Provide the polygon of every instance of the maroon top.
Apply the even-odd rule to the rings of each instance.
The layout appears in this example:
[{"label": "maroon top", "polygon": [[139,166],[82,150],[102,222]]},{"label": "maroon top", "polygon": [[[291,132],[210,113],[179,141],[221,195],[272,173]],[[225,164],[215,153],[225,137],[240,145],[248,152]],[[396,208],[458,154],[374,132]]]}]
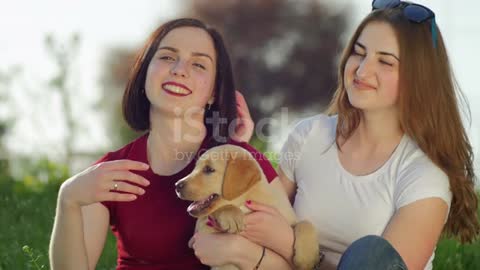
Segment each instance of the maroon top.
[{"label": "maroon top", "polygon": [[[175,269],[187,270],[210,269],[201,264],[194,254],[193,250],[188,247],[188,241],[192,237],[195,225],[195,219],[190,216],[186,210],[190,202],[178,199],[175,192],[174,183],[187,175],[193,170],[195,162],[199,155],[208,149],[208,140],[204,140],[195,158],[182,170],[174,175],[166,176],[157,175],[150,169],[146,171],[134,171],[150,181],[150,186],[144,187],[147,193],[130,202],[101,202],[108,208],[110,215],[110,223],[112,231],[117,239],[117,249],[118,253],[117,270],[152,270]],[[128,159],[148,163],[146,150],[148,133],[114,152],[110,152],[95,163],[122,159]],[[265,156],[246,143],[231,141],[230,143],[242,147],[252,153],[259,163],[269,182],[270,182],[278,175]]]}]

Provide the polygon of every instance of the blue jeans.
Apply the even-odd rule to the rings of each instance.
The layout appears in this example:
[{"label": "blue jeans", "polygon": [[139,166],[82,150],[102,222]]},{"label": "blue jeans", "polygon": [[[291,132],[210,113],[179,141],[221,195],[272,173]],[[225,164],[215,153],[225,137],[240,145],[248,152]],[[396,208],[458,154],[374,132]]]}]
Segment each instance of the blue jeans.
[{"label": "blue jeans", "polygon": [[369,235],[361,238],[353,242],[347,249],[342,256],[337,269],[340,270],[407,270],[407,267],[398,253],[388,241],[381,237],[372,235]]}]

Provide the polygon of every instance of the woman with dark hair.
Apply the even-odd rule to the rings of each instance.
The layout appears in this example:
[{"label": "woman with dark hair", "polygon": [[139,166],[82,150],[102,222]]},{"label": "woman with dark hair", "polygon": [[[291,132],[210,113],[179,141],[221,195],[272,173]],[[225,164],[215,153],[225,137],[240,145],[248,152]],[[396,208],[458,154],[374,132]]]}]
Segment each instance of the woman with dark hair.
[{"label": "woman with dark hair", "polygon": [[[477,215],[478,203],[474,186],[473,153],[461,117],[460,108],[462,93],[455,83],[443,39],[432,11],[424,6],[398,0],[375,0],[372,4],[372,12],[360,23],[343,52],[338,71],[338,88],[327,112],[301,121],[290,134],[282,150],[279,175],[299,217],[314,222],[319,232],[319,243],[325,255],[319,269],[431,269],[436,245],[441,233],[456,237],[463,242],[471,242],[478,236],[480,228]],[[257,211],[246,217],[246,231],[242,234],[256,243],[270,248],[288,260],[292,258],[293,231],[273,209],[253,202],[249,207]]]},{"label": "woman with dark hair", "polygon": [[[108,153],[92,166],[64,182],[59,191],[56,216],[50,246],[51,269],[94,269],[103,249],[109,224],[117,240],[118,259],[117,270],[153,269],[208,269],[202,263],[213,266],[234,263],[243,269],[252,268],[256,265],[261,255],[268,255],[262,262],[262,266],[274,269],[288,269],[289,265],[283,258],[269,251],[263,254],[263,248],[238,235],[195,235],[194,251],[188,247],[189,240],[194,233],[195,221],[186,211],[188,203],[177,198],[174,184],[193,170],[196,160],[202,152],[216,145],[227,143],[238,145],[250,151],[258,161],[272,185],[281,185],[274,170],[266,158],[246,143],[239,142],[244,137],[251,137],[244,131],[252,130],[252,121],[234,122],[237,115],[248,120],[248,110],[237,110],[233,78],[230,61],[221,37],[215,30],[194,19],[179,19],[165,23],[153,33],[138,56],[123,97],[123,115],[130,127],[138,131],[147,131],[144,135],[116,151]],[[211,258],[202,256],[206,249],[217,255]],[[205,238],[217,244],[204,246]],[[242,95],[237,94],[239,104],[244,103]],[[233,242],[242,249],[229,248]],[[201,262],[195,255],[201,256]]]}]

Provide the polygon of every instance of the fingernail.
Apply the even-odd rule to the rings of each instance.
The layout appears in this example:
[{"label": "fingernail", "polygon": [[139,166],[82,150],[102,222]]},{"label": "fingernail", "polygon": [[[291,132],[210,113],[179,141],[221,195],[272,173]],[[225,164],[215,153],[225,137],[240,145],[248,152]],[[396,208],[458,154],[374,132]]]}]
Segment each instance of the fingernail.
[{"label": "fingernail", "polygon": [[246,204],[250,205],[252,201],[250,200],[248,200],[247,199]]},{"label": "fingernail", "polygon": [[145,163],[144,162],[143,167],[146,169],[150,168],[149,167],[149,165]]},{"label": "fingernail", "polygon": [[144,181],[145,185],[148,185],[146,186],[150,185],[150,181],[146,180]]},{"label": "fingernail", "polygon": [[212,227],[213,227],[213,225],[209,220],[206,224],[207,226]]}]

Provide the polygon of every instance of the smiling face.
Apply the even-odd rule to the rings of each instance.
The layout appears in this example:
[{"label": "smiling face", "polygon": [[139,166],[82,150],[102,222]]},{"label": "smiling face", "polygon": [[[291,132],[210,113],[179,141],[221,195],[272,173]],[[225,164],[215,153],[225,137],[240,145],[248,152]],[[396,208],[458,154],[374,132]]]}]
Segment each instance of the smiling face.
[{"label": "smiling face", "polygon": [[216,69],[216,55],[213,41],[209,34],[204,30],[196,27],[180,27],[172,30],[161,40],[155,53],[149,64],[146,76],[145,87],[146,95],[151,104],[151,109],[163,112],[171,113],[176,111],[183,112],[187,109],[192,108],[203,109],[208,102],[214,99],[214,89]]},{"label": "smiling face", "polygon": [[370,22],[363,30],[353,46],[351,53],[346,63],[344,73],[344,83],[348,98],[353,107],[366,111],[387,110],[395,110],[398,98],[399,72],[400,57],[399,52],[399,47],[396,36],[393,29],[389,24],[381,22]]}]

